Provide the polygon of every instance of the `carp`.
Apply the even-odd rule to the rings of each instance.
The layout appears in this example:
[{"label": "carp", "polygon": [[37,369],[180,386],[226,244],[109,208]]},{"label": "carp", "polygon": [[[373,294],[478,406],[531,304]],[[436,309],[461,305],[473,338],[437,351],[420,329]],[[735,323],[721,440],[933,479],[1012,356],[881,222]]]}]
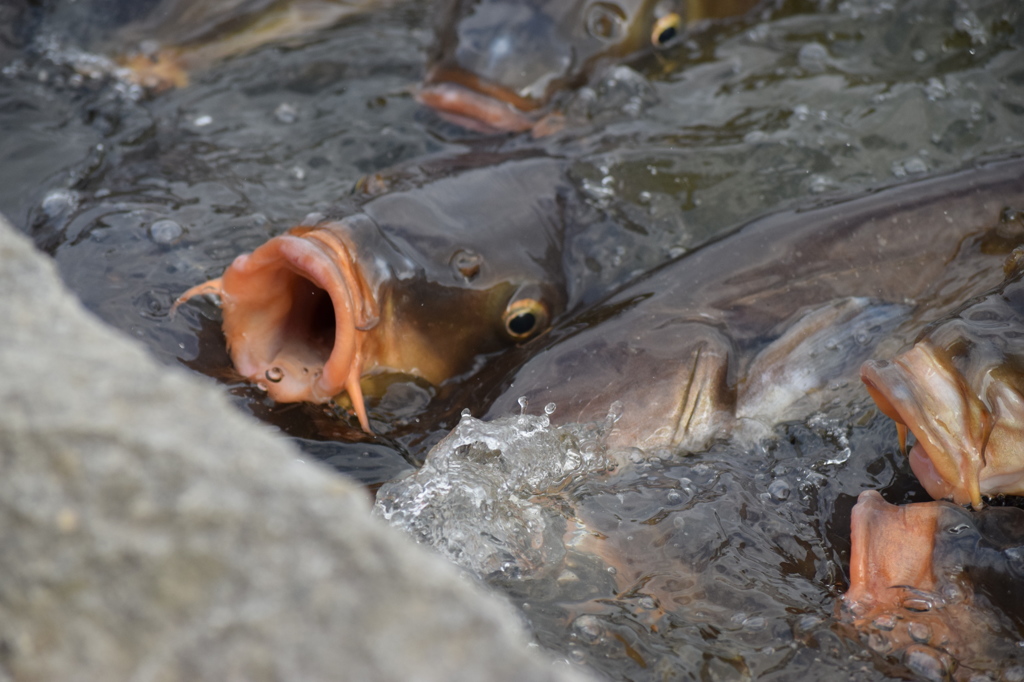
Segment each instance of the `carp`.
[{"label": "carp", "polygon": [[584,313],[563,322],[539,343],[529,344],[513,359],[520,363],[490,396],[489,418],[516,412],[521,397],[534,404],[556,403],[555,422],[602,422],[614,401],[626,406],[609,435],[609,445],[696,452],[730,435],[757,434],[784,420],[804,417],[831,404],[866,399],[857,375],[861,364],[881,349],[906,344],[930,321],[943,317],[966,299],[998,283],[1006,250],[989,254],[984,237],[999,227],[1007,206],[1024,206],[1024,158],[986,162],[970,169],[892,187],[823,206],[781,212],[754,221],[729,236],[662,266]]},{"label": "carp", "polygon": [[565,187],[562,163],[548,157],[509,160],[368,198],[356,210],[293,229],[236,258],[221,277],[192,288],[179,298],[176,306],[202,293],[218,295],[223,315],[223,331],[235,369],[280,402],[328,402],[346,391],[363,430],[370,431],[361,381],[369,375],[396,372],[436,385],[479,368],[482,355],[513,346],[542,333],[565,307],[565,287],[561,263],[562,225],[559,196]]},{"label": "carp", "polygon": [[446,118],[472,130],[516,132],[532,129],[549,111],[557,93],[580,86],[603,64],[674,45],[686,30],[702,20],[734,16],[748,12],[759,0],[600,0],[450,0],[445,11],[440,11],[435,45],[425,80],[417,94],[419,101],[441,113]]},{"label": "carp", "polygon": [[129,79],[155,92],[188,85],[191,73],[266,45],[284,43],[336,24],[344,20],[390,4],[393,0],[224,0],[214,2],[187,0],[151,0],[129,3],[118,0],[87,0],[82,2],[58,3],[48,9],[41,22],[44,32],[72,39],[81,47],[109,55],[126,70]]}]

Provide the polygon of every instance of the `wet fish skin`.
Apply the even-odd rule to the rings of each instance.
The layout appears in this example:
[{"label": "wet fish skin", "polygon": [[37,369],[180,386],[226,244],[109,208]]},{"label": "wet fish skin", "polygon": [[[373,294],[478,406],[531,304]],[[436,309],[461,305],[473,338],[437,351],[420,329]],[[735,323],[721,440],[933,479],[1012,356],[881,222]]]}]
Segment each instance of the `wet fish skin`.
[{"label": "wet fish skin", "polygon": [[914,503],[898,506],[887,503],[877,491],[861,492],[852,514],[851,532],[850,587],[836,606],[837,617],[878,653],[899,660],[915,672],[929,679],[966,679],[979,670],[996,671],[1020,664],[1021,654],[1000,644],[1015,641],[1021,611],[1019,554],[1024,544],[1024,510],[1008,507],[972,512],[949,502]]},{"label": "wet fish skin", "polygon": [[1011,259],[1008,279],[990,292],[971,301],[945,319],[930,325],[913,346],[890,360],[870,361],[863,366],[862,378],[880,409],[917,438],[909,454],[912,469],[927,491],[936,499],[949,498],[959,504],[983,505],[983,496],[1024,493],[1024,316],[1024,253],[1017,251]]},{"label": "wet fish skin", "polygon": [[272,44],[282,44],[330,27],[348,18],[389,4],[394,0],[219,0],[215,2],[200,0],[142,0],[135,2],[120,0],[83,0],[78,2],[56,4],[41,21],[42,30],[76,42],[79,47],[110,56],[125,69],[131,80],[154,92],[187,86],[193,74],[224,60]]},{"label": "wet fish skin", "polygon": [[597,2],[586,0],[449,0],[444,11],[438,12],[437,35],[427,74],[418,100],[468,128],[484,131],[521,131],[533,128],[545,113],[558,93],[582,85],[600,65],[672,43],[690,26],[702,19],[741,15],[759,3],[755,0],[604,0]]},{"label": "wet fish skin", "polygon": [[[829,205],[781,212],[753,221],[734,234],[668,264],[624,289],[587,313],[567,321],[517,356],[522,365],[511,371],[486,412],[492,418],[516,412],[520,396],[536,406],[556,402],[556,423],[602,421],[614,401],[622,402],[623,412],[608,440],[612,446],[700,452],[714,440],[742,434],[751,425],[755,435],[779,421],[804,416],[832,400],[831,384],[848,386],[843,396],[866,398],[857,380],[857,366],[880,348],[899,347],[913,339],[923,326],[998,282],[1003,255],[984,253],[979,238],[997,224],[1006,205],[1024,205],[1024,160],[1018,158],[980,164],[975,168],[893,187]],[[889,307],[861,344],[853,344],[855,363],[848,353],[828,353],[820,327],[822,319],[840,320],[839,335],[871,319],[874,305]],[[756,398],[767,394],[765,385],[792,381],[802,385],[798,404],[760,405]],[[779,364],[757,359],[788,355],[787,343],[810,358],[794,357],[789,366],[805,374],[796,378],[755,370]],[[822,342],[800,345],[800,338],[821,338]],[[909,306],[905,315],[891,306]],[[815,376],[806,376],[806,367],[816,368]]]},{"label": "wet fish skin", "polygon": [[562,229],[558,196],[566,188],[561,161],[538,156],[477,168],[400,191],[370,197],[353,212],[344,211],[315,225],[299,226],[236,259],[221,277],[193,288],[180,298],[178,304],[198,295],[214,293],[221,299],[225,337],[236,370],[280,402],[327,402],[346,391],[363,428],[369,430],[361,382],[369,375],[386,372],[409,375],[436,385],[475,369],[482,354],[502,350],[541,332],[565,306],[565,286],[561,262]]}]

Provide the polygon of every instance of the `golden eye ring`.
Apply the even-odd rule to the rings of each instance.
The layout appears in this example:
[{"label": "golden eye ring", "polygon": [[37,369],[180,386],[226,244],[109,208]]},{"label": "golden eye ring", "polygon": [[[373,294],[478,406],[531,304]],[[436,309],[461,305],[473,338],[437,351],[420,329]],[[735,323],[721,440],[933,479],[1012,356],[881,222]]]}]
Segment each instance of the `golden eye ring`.
[{"label": "golden eye ring", "polygon": [[651,35],[651,41],[654,46],[660,48],[666,46],[674,40],[682,31],[682,17],[677,13],[669,13],[657,19],[653,27]]},{"label": "golden eye ring", "polygon": [[513,301],[507,307],[502,317],[503,330],[508,337],[517,342],[528,340],[546,329],[549,323],[549,313],[546,305],[536,299],[526,298]]}]

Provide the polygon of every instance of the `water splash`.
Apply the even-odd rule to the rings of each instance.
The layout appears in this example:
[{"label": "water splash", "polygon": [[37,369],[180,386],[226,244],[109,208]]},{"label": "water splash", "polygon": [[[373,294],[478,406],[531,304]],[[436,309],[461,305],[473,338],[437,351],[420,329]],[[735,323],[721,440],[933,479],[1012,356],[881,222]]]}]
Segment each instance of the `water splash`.
[{"label": "water splash", "polygon": [[557,566],[565,550],[561,538],[566,528],[566,511],[551,499],[578,477],[608,470],[612,466],[603,444],[604,424],[551,426],[548,405],[540,416],[525,414],[525,400],[520,401],[524,413],[488,422],[477,420],[464,411],[457,427],[430,451],[422,468],[413,475],[387,484],[379,489],[373,514],[410,533],[417,541],[432,546],[454,562],[484,577],[500,574],[518,579]]}]

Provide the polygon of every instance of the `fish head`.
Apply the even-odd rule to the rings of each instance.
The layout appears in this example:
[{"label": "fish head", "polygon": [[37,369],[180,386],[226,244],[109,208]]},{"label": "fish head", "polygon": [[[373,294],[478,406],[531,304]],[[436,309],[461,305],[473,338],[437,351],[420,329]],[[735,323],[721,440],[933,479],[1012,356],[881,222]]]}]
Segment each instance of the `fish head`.
[{"label": "fish head", "polygon": [[440,112],[445,117],[467,128],[485,132],[530,130],[548,110],[557,92],[581,85],[600,62],[628,56],[648,48],[660,48],[673,42],[685,24],[684,0],[453,0],[439,25],[437,42],[425,82],[417,94],[420,102]]},{"label": "fish head", "polygon": [[350,215],[292,229],[234,260],[221,277],[185,293],[179,303],[206,292],[220,295],[225,338],[235,369],[279,402],[329,402],[346,392],[364,430],[370,431],[361,382],[370,375],[388,373],[408,375],[436,385],[478,369],[483,356],[521,343],[543,332],[566,305],[560,258],[560,219],[513,192],[506,197],[507,211],[497,206],[488,226],[466,201],[478,183],[510,181],[539,168],[529,162],[510,171],[500,166],[410,191],[380,196]]},{"label": "fish head", "polygon": [[1024,358],[1020,340],[1024,335],[1024,284],[1019,273],[994,291],[975,299],[925,331],[915,345],[890,361],[869,361],[862,366],[861,377],[880,410],[897,422],[903,439],[908,429],[917,439],[909,454],[913,471],[927,491],[936,499],[945,498],[980,509],[983,495],[1024,494]]}]

